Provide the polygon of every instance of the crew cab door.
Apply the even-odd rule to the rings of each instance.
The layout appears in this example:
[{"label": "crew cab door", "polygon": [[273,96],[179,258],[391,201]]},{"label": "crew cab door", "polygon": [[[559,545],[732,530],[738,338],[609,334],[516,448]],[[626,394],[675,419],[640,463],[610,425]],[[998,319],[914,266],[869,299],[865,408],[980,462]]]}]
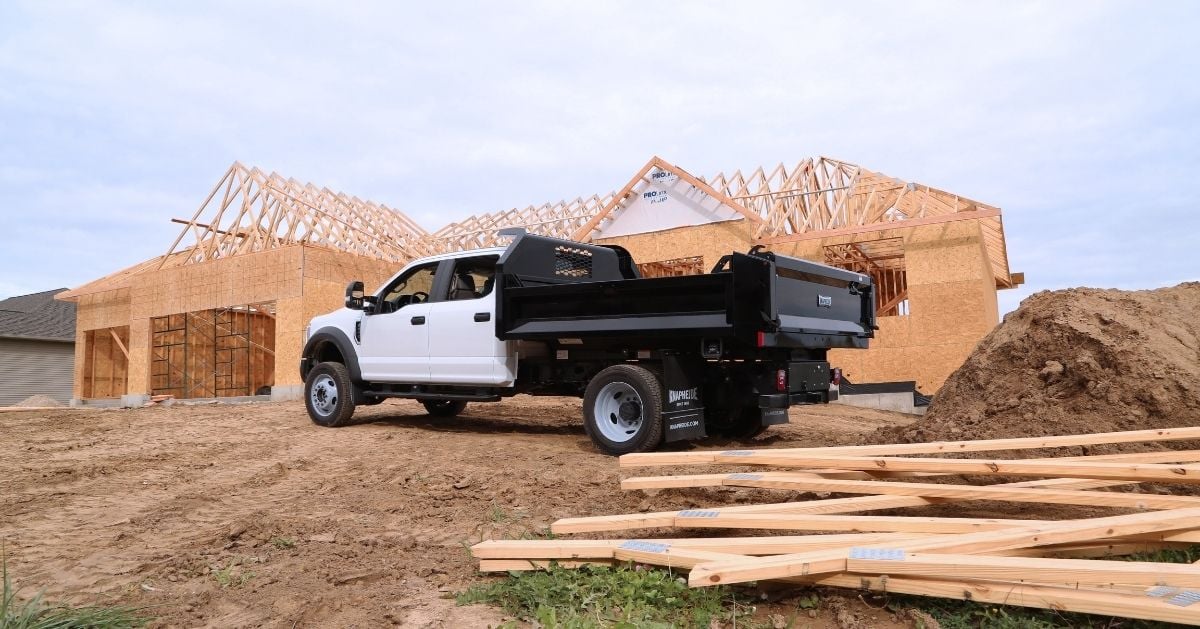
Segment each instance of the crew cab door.
[{"label": "crew cab door", "polygon": [[495,332],[497,293],[495,286],[495,267],[499,256],[492,255],[472,258],[461,258],[452,261],[446,295],[430,305],[429,320],[429,363],[432,383],[471,384],[501,386],[512,385],[516,375],[516,355],[509,351],[510,344],[497,338]]},{"label": "crew cab door", "polygon": [[362,317],[360,330],[359,361],[363,379],[367,381],[403,383],[424,383],[430,380],[428,357],[429,347],[429,315],[440,262],[433,262],[409,269],[395,279],[378,294],[374,310]]}]

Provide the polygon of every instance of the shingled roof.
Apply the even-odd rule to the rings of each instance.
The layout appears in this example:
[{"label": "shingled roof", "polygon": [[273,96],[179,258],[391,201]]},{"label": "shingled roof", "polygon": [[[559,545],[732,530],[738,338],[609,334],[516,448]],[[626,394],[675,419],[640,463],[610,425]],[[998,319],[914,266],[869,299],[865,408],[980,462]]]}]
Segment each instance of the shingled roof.
[{"label": "shingled roof", "polygon": [[55,295],[68,289],[59,288],[52,290],[13,297],[0,301],[0,338],[11,338],[74,342],[75,336],[76,304],[53,299]]}]

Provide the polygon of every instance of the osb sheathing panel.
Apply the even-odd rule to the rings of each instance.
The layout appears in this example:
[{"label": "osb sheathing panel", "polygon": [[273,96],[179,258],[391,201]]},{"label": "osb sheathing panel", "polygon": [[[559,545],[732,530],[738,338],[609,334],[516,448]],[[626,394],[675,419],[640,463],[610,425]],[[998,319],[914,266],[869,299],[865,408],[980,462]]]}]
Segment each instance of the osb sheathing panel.
[{"label": "osb sheathing panel", "polygon": [[129,384],[129,394],[148,394],[150,390],[150,323],[148,318],[135,319],[130,322],[130,339]]},{"label": "osb sheathing panel", "polygon": [[77,329],[82,331],[122,326],[128,323],[130,316],[130,292],[128,288],[114,290],[82,295],[77,303],[76,324]]},{"label": "osb sheathing panel", "polygon": [[612,244],[622,246],[630,252],[636,262],[643,263],[703,255],[705,271],[711,269],[721,257],[732,252],[745,252],[754,245],[743,220],[684,227],[662,231],[596,240],[596,244]]},{"label": "osb sheathing panel", "polygon": [[276,301],[275,373],[276,385],[294,385],[301,384],[299,373],[299,362],[304,340],[303,336],[308,320],[304,318],[304,297],[295,297]]},{"label": "osb sheathing panel", "polygon": [[911,344],[928,345],[946,343],[977,342],[995,326],[987,313],[995,309],[995,296],[986,294],[985,288],[975,281],[963,281],[909,286],[911,316]]},{"label": "osb sheathing panel", "polygon": [[148,272],[136,278],[131,285],[131,316],[135,319],[198,311],[243,304],[268,302],[281,298],[301,295],[303,245],[293,245],[274,250],[252,253],[230,258]]},{"label": "osb sheathing panel", "polygon": [[352,280],[363,280],[367,292],[372,292],[401,268],[401,264],[363,257],[318,247],[304,246],[303,278],[339,283],[343,296],[346,283]]}]

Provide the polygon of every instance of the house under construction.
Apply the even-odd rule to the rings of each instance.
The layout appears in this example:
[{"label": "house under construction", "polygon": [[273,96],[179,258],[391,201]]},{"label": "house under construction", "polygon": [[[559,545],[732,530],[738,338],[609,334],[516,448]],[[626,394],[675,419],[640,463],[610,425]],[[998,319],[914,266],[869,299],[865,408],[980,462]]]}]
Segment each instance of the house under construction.
[{"label": "house under construction", "polygon": [[341,305],[347,281],[362,278],[370,291],[409,260],[434,253],[477,248],[502,243],[501,228],[522,227],[532,233],[623,246],[633,254],[645,276],[705,273],[724,254],[762,244],[771,250],[869,274],[875,282],[879,331],[869,350],[834,350],[829,360],[855,382],[915,381],[922,390],[933,393],[998,320],[996,291],[1021,284],[1023,276],[1009,270],[1000,209],[952,193],[901,180],[830,158],[805,159],[792,166],[698,177],[655,156],[616,192],[470,217],[430,233],[395,209],[234,163],[190,219],[171,219],[184,227],[165,254],[59,295],[78,303],[75,398],[170,395],[180,398],[222,397],[271,393],[276,400],[298,397],[302,387],[297,368],[307,320]]}]

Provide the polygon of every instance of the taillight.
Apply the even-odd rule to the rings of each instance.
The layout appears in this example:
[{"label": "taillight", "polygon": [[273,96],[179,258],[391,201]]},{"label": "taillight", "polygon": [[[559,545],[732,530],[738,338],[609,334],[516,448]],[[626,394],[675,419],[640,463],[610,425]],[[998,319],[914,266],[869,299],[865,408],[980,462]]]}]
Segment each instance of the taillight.
[{"label": "taillight", "polygon": [[839,368],[835,368],[831,370],[831,383],[836,386],[840,386],[842,378],[842,370]]},{"label": "taillight", "polygon": [[757,332],[756,343],[757,341],[757,347],[761,348],[765,346],[765,332],[761,330]]},{"label": "taillight", "polygon": [[787,392],[788,389],[787,384],[787,371],[784,369],[778,369],[776,373],[776,379],[775,377],[777,391],[782,392]]}]

